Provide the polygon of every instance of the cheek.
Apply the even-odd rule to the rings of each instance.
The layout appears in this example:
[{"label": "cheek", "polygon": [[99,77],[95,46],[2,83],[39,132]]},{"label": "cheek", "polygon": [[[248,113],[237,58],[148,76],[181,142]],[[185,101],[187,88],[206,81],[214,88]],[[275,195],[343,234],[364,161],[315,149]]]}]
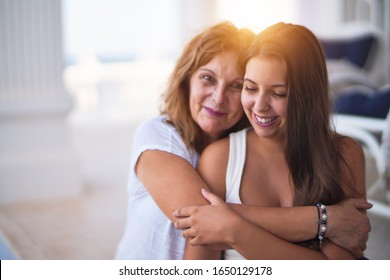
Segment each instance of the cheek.
[{"label": "cheek", "polygon": [[198,104],[202,103],[207,96],[205,93],[204,87],[200,86],[200,85],[195,83],[191,88],[190,91],[190,103],[197,104]]},{"label": "cheek", "polygon": [[233,108],[231,109],[235,111],[242,112],[243,110],[243,109],[241,101],[241,96],[242,95],[238,94],[237,95],[230,99],[230,107]]},{"label": "cheek", "polygon": [[203,97],[201,87],[196,83],[194,83],[191,85],[189,99],[190,100],[190,104],[195,105],[197,103],[201,102],[202,98]]},{"label": "cheek", "polygon": [[241,103],[243,108],[245,109],[250,107],[252,103],[252,101],[250,97],[251,96],[246,95],[248,94],[243,93],[241,96]]},{"label": "cheek", "polygon": [[281,103],[278,106],[278,111],[279,115],[283,116],[285,119],[287,112],[287,101],[285,101]]}]

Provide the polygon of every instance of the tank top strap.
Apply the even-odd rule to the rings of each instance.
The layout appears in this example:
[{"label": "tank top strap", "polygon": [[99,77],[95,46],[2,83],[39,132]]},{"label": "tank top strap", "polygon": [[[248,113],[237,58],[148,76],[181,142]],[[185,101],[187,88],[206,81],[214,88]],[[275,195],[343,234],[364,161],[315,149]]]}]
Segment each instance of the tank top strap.
[{"label": "tank top strap", "polygon": [[242,203],[240,199],[239,193],[240,189],[242,175],[245,162],[246,152],[246,140],[247,128],[238,132],[232,133],[229,136],[229,156],[226,177],[226,197],[225,201],[232,203]]}]

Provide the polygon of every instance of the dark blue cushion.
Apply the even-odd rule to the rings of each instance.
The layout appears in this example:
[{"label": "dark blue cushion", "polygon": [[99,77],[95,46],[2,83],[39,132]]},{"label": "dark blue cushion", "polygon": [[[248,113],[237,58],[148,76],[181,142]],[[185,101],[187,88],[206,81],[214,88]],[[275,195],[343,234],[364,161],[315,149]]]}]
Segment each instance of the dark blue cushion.
[{"label": "dark blue cushion", "polygon": [[375,91],[372,95],[368,95],[357,90],[345,93],[336,98],[333,104],[333,110],[338,113],[371,117],[380,118],[386,118],[388,112],[390,107],[390,88],[386,89],[388,90]]},{"label": "dark blue cushion", "polygon": [[327,59],[345,59],[358,66],[361,68],[363,68],[368,57],[370,51],[375,41],[374,35],[367,35],[355,38],[348,40],[344,39],[336,40],[328,40],[322,39],[320,40],[324,50]]}]

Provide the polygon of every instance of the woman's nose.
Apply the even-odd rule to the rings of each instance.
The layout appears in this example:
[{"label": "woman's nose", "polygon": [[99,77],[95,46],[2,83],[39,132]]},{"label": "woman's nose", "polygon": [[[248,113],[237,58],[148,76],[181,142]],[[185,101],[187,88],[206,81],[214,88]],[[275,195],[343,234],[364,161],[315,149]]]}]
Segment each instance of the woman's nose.
[{"label": "woman's nose", "polygon": [[265,111],[269,109],[269,96],[265,93],[260,91],[256,98],[255,103],[255,109],[259,112]]},{"label": "woman's nose", "polygon": [[223,86],[216,86],[212,94],[212,99],[216,105],[220,105],[224,103],[225,101],[225,91]]}]

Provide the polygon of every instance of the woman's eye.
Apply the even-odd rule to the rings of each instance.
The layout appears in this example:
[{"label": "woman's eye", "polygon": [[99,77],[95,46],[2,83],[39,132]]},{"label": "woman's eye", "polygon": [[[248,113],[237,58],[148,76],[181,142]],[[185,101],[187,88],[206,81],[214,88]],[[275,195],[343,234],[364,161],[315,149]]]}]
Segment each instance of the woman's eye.
[{"label": "woman's eye", "polygon": [[284,98],[287,97],[287,93],[283,93],[279,92],[281,93],[277,92],[274,92],[273,95],[280,98]]},{"label": "woman's eye", "polygon": [[233,89],[242,90],[243,86],[243,84],[241,83],[235,83],[231,84],[231,86]]},{"label": "woman's eye", "polygon": [[214,82],[215,80],[212,76],[208,75],[203,75],[203,77],[202,78],[207,81],[210,82]]},{"label": "woman's eye", "polygon": [[257,90],[257,88],[253,87],[244,86],[244,90],[249,92],[253,92]]}]

